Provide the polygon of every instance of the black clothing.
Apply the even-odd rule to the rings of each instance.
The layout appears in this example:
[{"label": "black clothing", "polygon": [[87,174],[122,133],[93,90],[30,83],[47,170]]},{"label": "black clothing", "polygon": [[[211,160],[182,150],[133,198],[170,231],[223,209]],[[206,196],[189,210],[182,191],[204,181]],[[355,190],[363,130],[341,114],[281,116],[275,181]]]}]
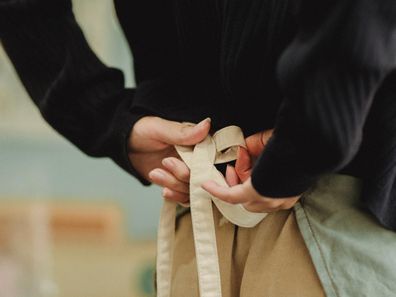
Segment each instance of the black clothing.
[{"label": "black clothing", "polygon": [[134,90],[124,89],[122,72],[103,65],[89,48],[72,14],[70,1],[64,0],[0,0],[0,38],[27,90],[49,123],[87,154],[94,156],[109,156],[122,167],[147,184],[130,165],[127,157],[126,138],[135,121],[145,115],[156,115],[172,120],[197,122],[208,116],[212,118],[213,131],[232,124],[240,126],[246,136],[275,126],[274,134],[253,168],[252,183],[256,190],[263,195],[276,198],[296,195],[306,191],[323,173],[336,172],[354,175],[363,179],[364,187],[362,198],[365,205],[384,226],[396,230],[396,67],[396,2],[392,0],[299,0],[167,0],[115,0],[117,13],[133,54],[137,85]]}]

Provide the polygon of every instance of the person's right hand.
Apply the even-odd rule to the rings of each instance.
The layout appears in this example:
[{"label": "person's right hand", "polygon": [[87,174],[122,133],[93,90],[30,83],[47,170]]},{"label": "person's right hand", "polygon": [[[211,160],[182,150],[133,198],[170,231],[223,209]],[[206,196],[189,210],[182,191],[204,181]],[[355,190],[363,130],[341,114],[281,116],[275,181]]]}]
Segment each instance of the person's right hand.
[{"label": "person's right hand", "polygon": [[[164,188],[163,197],[182,203],[188,201],[189,193],[189,171],[187,167],[176,152],[174,145],[194,145],[200,142],[208,135],[210,128],[210,119],[208,118],[193,126],[189,126],[178,122],[166,120],[155,116],[146,116],[136,122],[131,132],[128,143],[129,159],[132,165],[142,177]],[[168,166],[164,166],[166,162],[174,163]]]}]

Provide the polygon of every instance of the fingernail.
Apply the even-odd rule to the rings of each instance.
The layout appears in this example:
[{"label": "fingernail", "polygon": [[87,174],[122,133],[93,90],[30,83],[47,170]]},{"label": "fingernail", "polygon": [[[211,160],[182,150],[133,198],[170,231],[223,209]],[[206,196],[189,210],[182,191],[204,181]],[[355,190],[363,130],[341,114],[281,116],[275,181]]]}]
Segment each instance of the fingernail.
[{"label": "fingernail", "polygon": [[211,118],[207,117],[209,118],[207,118],[202,121],[196,126],[201,127],[205,125],[206,125],[206,124],[211,122]]},{"label": "fingernail", "polygon": [[163,173],[157,170],[154,170],[149,173],[149,177],[152,179],[163,179],[165,177]]},{"label": "fingernail", "polygon": [[167,188],[163,188],[162,192],[162,196],[166,198],[169,194],[169,190]]},{"label": "fingernail", "polygon": [[226,166],[225,176],[226,174],[226,179],[227,179],[231,171],[232,166],[228,164]]},{"label": "fingernail", "polygon": [[167,158],[162,160],[162,164],[167,167],[173,167],[175,165],[173,161],[173,160]]}]

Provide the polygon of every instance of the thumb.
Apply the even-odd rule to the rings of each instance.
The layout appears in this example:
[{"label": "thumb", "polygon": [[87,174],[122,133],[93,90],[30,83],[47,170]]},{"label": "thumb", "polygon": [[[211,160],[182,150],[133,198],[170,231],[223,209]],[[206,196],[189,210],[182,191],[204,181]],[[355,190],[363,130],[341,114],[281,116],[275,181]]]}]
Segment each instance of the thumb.
[{"label": "thumb", "polygon": [[158,123],[155,125],[155,129],[154,134],[156,139],[162,142],[173,145],[193,145],[201,141],[208,135],[210,128],[211,119],[207,118],[199,123],[195,125],[187,125],[179,122],[166,120],[161,118],[157,118]]}]

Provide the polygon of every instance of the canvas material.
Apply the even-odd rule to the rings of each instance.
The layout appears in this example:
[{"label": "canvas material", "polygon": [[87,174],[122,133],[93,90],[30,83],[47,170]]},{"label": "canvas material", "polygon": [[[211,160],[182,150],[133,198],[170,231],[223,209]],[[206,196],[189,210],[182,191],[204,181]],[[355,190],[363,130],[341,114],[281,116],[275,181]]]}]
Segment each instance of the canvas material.
[{"label": "canvas material", "polygon": [[[300,232],[292,209],[279,211],[268,214],[259,224],[252,228],[239,227],[227,221],[215,206],[213,210],[220,268],[222,291],[223,297],[325,297],[324,292],[306,246]],[[175,256],[173,261],[171,297],[199,297],[198,280],[194,242],[192,236],[192,227],[191,214],[187,211],[177,219],[174,250]]]}]

